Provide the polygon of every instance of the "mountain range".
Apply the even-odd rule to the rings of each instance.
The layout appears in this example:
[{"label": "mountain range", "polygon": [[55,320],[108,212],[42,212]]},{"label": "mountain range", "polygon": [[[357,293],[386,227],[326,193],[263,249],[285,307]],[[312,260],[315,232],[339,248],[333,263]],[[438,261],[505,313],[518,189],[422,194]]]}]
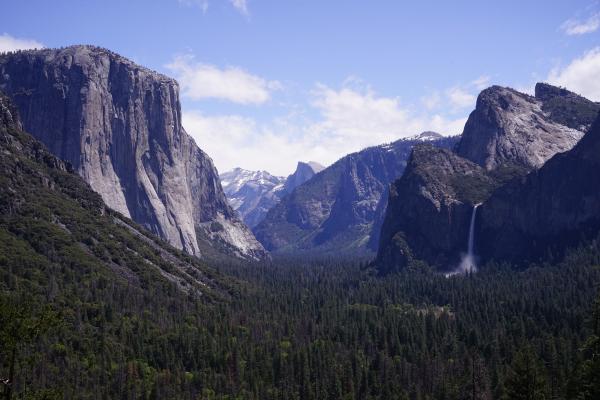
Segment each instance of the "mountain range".
[{"label": "mountain range", "polygon": [[458,137],[444,137],[434,132],[425,132],[414,137],[401,139],[392,143],[371,147],[356,153],[349,154],[323,170],[311,179],[297,187],[270,210],[262,222],[254,228],[255,235],[265,248],[272,252],[284,254],[299,253],[325,254],[330,253],[340,256],[362,255],[367,256],[377,249],[379,233],[387,202],[389,184],[402,174],[413,146],[420,143],[430,143],[436,146],[450,148],[457,143]]},{"label": "mountain range", "polygon": [[496,85],[482,91],[460,137],[445,137],[432,131],[349,154],[326,168],[302,161],[287,179],[261,171],[234,170],[218,175],[213,163],[182,128],[177,82],[108,51],[91,45],[0,54],[0,384],[5,398],[50,399],[322,399],[521,399],[599,399],[600,298],[594,302],[600,280],[600,104],[550,84],[537,84],[534,96]]},{"label": "mountain range", "polygon": [[233,208],[238,212],[248,227],[253,228],[263,220],[269,210],[284,196],[322,170],[323,166],[315,162],[298,162],[295,172],[286,178],[272,175],[266,171],[253,171],[237,168],[220,174],[221,183],[225,194]]},{"label": "mountain range", "polygon": [[[349,154],[326,168],[314,163],[299,162],[296,171],[286,178],[274,176],[265,171],[232,170],[219,175],[209,156],[201,150],[183,128],[177,81],[141,66],[108,50],[92,46],[73,46],[64,48],[22,51],[0,55],[0,88],[10,99],[20,117],[19,126],[45,145],[50,152],[83,178],[109,208],[187,253],[200,257],[234,256],[250,260],[269,259],[268,251],[280,255],[333,255],[337,257],[376,256],[375,264],[384,274],[422,261],[442,271],[452,270],[465,251],[475,205],[482,205],[473,227],[480,259],[538,260],[551,249],[560,253],[559,243],[578,243],[567,239],[579,234],[588,237],[596,228],[595,197],[584,188],[593,173],[593,123],[600,109],[600,105],[562,88],[538,82],[533,96],[505,87],[493,86],[482,91],[460,137],[445,137],[431,131]],[[567,204],[579,204],[576,211],[569,211]]]}]

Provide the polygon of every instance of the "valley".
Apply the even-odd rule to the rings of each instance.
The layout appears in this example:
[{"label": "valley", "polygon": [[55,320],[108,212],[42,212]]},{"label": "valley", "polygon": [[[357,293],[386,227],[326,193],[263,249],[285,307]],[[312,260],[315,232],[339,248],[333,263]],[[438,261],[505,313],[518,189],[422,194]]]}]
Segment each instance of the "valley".
[{"label": "valley", "polygon": [[[296,57],[274,45],[267,54],[262,46],[273,42],[255,28],[265,22],[264,6],[244,1],[180,2],[175,13],[182,25],[163,19],[165,40],[144,31],[153,43],[106,40],[113,48],[83,44],[53,47],[0,35],[0,398],[8,400],[104,399],[261,400],[492,400],[596,400],[600,398],[600,93],[588,73],[600,64],[581,65],[600,51],[590,50],[567,66],[556,66],[534,51],[537,63],[553,69],[536,83],[516,86],[512,64],[502,64],[505,71],[453,84],[454,61],[435,66],[435,76],[424,76],[427,63],[395,56],[393,80],[384,61],[367,58],[347,64],[360,71],[370,65],[388,82],[381,93],[352,72],[337,91],[310,74],[326,77],[347,50],[342,42],[315,57]],[[169,54],[170,62],[154,58],[184,30],[219,32],[222,44],[244,36],[244,46],[211,54],[222,66],[213,65],[190,51]],[[235,65],[238,59],[254,60],[253,68],[275,71],[292,71],[302,79],[264,78]],[[584,27],[565,23],[557,30],[568,36],[592,34],[600,27],[595,13]],[[247,31],[222,33],[227,11],[241,18]],[[494,50],[463,53],[475,66],[480,57],[500,62]],[[137,9],[149,21],[156,21],[153,7],[167,15],[164,3]],[[380,48],[352,39],[364,54],[384,54]],[[567,54],[566,39],[554,40],[553,54]],[[321,42],[305,35],[294,46],[318,46]],[[202,16],[191,24],[185,19],[192,8]],[[424,72],[401,73],[415,61]],[[428,86],[443,77],[449,86],[432,89]],[[428,92],[417,98],[413,79]],[[424,48],[436,43],[411,35]],[[261,58],[248,55],[259,47]],[[210,52],[212,39],[201,44]],[[87,12],[80,19],[92,24]]]}]

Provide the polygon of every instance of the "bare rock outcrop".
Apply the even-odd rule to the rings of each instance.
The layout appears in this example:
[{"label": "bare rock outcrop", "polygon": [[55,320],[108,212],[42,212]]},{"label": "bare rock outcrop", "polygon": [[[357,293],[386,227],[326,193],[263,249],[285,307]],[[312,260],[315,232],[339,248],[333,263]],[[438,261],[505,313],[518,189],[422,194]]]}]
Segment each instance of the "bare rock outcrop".
[{"label": "bare rock outcrop", "polygon": [[464,129],[461,140],[457,148],[458,155],[468,159],[489,170],[497,168],[506,163],[516,164],[531,169],[540,167],[555,154],[569,150],[579,141],[591,124],[590,113],[594,116],[600,109],[600,105],[563,89],[540,83],[536,87],[536,96],[531,96],[506,87],[493,86],[481,92],[477,100],[476,108],[470,115]]}]

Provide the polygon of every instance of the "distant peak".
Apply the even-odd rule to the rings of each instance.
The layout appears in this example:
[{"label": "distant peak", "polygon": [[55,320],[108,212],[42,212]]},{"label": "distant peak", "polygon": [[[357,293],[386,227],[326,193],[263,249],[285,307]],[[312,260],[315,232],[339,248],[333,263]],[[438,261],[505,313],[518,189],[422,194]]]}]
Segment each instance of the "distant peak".
[{"label": "distant peak", "polygon": [[429,141],[439,139],[443,137],[442,135],[436,132],[432,131],[425,131],[413,137],[416,138],[414,139],[425,141]]},{"label": "distant peak", "polygon": [[308,165],[315,173],[317,173],[324,169],[325,167],[319,163],[314,161],[309,161],[304,164]]}]

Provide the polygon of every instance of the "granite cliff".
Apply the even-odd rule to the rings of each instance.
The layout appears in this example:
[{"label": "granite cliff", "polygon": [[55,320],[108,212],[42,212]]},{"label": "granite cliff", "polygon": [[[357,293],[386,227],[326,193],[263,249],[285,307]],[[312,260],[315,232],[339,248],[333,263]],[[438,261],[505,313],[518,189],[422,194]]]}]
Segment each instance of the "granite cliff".
[{"label": "granite cliff", "polygon": [[[16,107],[0,92],[0,204],[0,248],[4,268],[17,269],[25,276],[34,277],[31,281],[47,287],[49,280],[40,280],[40,276],[69,276],[70,281],[78,274],[85,274],[87,279],[102,278],[105,285],[123,286],[129,291],[161,287],[165,290],[174,289],[192,297],[226,295],[227,288],[216,274],[195,257],[191,257],[172,247],[122,215],[107,208],[101,197],[74,171],[70,163],[59,159],[49,152],[44,145],[23,130]],[[88,293],[79,280],[82,291]]]},{"label": "granite cliff", "polygon": [[458,156],[450,150],[437,148],[430,145],[419,145],[414,147],[404,174],[392,184],[385,219],[382,227],[378,254],[375,262],[379,267],[379,272],[383,274],[399,270],[418,261],[424,261],[438,269],[449,270],[458,263],[460,255],[466,251],[466,239],[468,235],[468,226],[463,223],[470,218],[473,206],[487,197],[492,190],[498,186],[498,180],[477,164]]},{"label": "granite cliff", "polygon": [[457,148],[457,154],[478,164],[489,171],[507,163],[517,164],[528,169],[538,168],[554,155],[569,150],[578,142],[589,127],[595,116],[600,109],[600,105],[563,89],[538,82],[535,97],[505,87],[493,86],[481,92],[478,97],[475,110],[470,114],[464,129],[461,140]]},{"label": "granite cliff", "polygon": [[110,207],[144,226],[176,247],[195,255],[202,255],[216,250],[246,258],[262,258],[266,252],[228,204],[212,161],[195,143],[182,127],[178,85],[175,80],[140,66],[125,58],[105,49],[91,46],[73,46],[68,48],[22,51],[0,55],[0,87],[15,103],[21,115],[24,128],[47,146],[52,153],[69,162]]}]

